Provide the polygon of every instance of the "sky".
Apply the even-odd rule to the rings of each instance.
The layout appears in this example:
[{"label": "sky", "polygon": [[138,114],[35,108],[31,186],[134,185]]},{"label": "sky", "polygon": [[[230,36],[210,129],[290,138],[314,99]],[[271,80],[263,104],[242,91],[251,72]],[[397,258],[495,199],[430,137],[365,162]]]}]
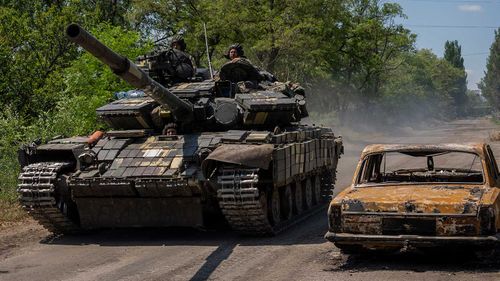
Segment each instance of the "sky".
[{"label": "sky", "polygon": [[395,2],[400,4],[408,18],[400,20],[404,26],[417,35],[416,47],[419,49],[431,49],[438,57],[443,57],[445,40],[457,40],[462,49],[462,54],[468,78],[468,88],[473,90],[477,89],[477,84],[484,75],[486,68],[486,63],[490,47],[494,39],[494,32],[500,25],[500,0],[474,0],[469,1],[461,0],[390,0],[381,2]]}]

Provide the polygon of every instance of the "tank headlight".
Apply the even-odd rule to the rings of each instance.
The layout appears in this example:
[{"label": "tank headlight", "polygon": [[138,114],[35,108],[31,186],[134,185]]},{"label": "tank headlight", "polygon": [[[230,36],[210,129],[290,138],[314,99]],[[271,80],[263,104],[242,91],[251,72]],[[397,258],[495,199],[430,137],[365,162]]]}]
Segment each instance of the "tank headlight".
[{"label": "tank headlight", "polygon": [[97,163],[97,154],[92,150],[86,150],[78,156],[78,160],[80,164],[80,170],[84,169]]}]

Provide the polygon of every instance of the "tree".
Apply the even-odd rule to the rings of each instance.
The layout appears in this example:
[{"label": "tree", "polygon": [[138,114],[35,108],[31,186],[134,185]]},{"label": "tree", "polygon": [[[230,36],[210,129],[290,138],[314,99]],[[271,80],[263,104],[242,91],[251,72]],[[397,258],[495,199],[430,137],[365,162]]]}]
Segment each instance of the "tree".
[{"label": "tree", "polygon": [[54,74],[69,66],[71,61],[77,58],[76,47],[68,41],[65,35],[65,27],[72,22],[78,22],[87,26],[96,26],[103,22],[109,22],[116,25],[125,24],[124,15],[129,6],[129,1],[125,0],[103,1],[84,1],[68,0],[46,1],[30,1],[26,0],[12,1],[7,0],[0,3],[0,93],[2,97],[0,105],[12,105],[14,111],[31,118],[37,118],[39,114],[49,111],[54,108],[61,97],[62,88],[51,88],[49,84],[57,83]]},{"label": "tree", "polygon": [[[39,113],[50,109],[54,105],[55,93],[47,93],[37,92],[38,89],[42,88],[50,75],[59,69],[67,66],[69,61],[75,57],[76,53],[64,36],[64,28],[72,19],[73,10],[69,6],[60,7],[56,5],[46,6],[40,2],[34,2],[25,9],[6,7],[0,7],[0,62],[0,92],[2,96],[1,105],[13,105],[16,111],[31,116],[35,116]],[[17,5],[21,5],[24,1],[20,1]]]},{"label": "tree", "polygon": [[456,84],[452,85],[451,97],[453,97],[456,109],[457,116],[462,116],[466,113],[467,95],[467,76],[464,65],[464,60],[461,54],[461,46],[459,45],[457,40],[453,41],[446,41],[445,44],[444,59],[454,67],[460,71],[460,77],[456,77]]},{"label": "tree", "polygon": [[485,75],[481,80],[478,85],[483,95],[488,101],[491,105],[496,111],[500,111],[500,28],[495,31],[495,38],[490,48],[490,53],[487,60]]},{"label": "tree", "polygon": [[215,66],[219,67],[227,61],[222,56],[231,43],[240,43],[244,45],[246,55],[257,65],[276,74],[281,80],[303,80],[306,75],[317,72],[322,63],[323,56],[327,55],[325,47],[329,44],[328,40],[332,40],[332,36],[325,36],[324,31],[326,26],[340,9],[340,1],[312,0],[278,0],[256,1],[234,0],[202,0],[194,1],[156,0],[135,1],[129,17],[134,21],[134,25],[151,35],[160,35],[167,37],[180,33],[184,34],[188,47],[188,52],[193,55],[198,65],[205,60],[206,52],[202,23],[206,23],[210,49],[209,52]]},{"label": "tree", "polygon": [[401,122],[408,120],[415,120],[424,119],[425,117],[434,116],[436,112],[442,112],[443,102],[435,102],[442,99],[437,98],[438,95],[432,73],[436,73],[435,68],[439,59],[430,51],[425,49],[409,54],[404,54],[401,58],[403,62],[383,86],[381,90],[383,94],[380,103],[389,110],[388,116],[403,116],[406,118],[394,118]]},{"label": "tree", "polygon": [[416,120],[424,120],[429,118],[446,119],[452,118],[456,116],[456,106],[453,96],[460,81],[463,75],[461,70],[453,66],[448,61],[439,58],[429,50],[424,49],[413,53],[407,53],[403,54],[401,59],[402,63],[393,73],[384,84],[381,90],[382,96],[377,102],[383,109],[380,114],[385,114],[388,120],[392,120],[396,119],[400,122],[408,121],[413,123]]},{"label": "tree", "polygon": [[457,40],[453,41],[446,41],[445,44],[444,56],[445,60],[452,64],[453,66],[457,68],[464,69],[464,60],[461,54],[461,46],[459,45]]},{"label": "tree", "polygon": [[380,98],[381,94],[380,90],[393,71],[397,69],[401,63],[401,55],[412,50],[416,36],[400,24],[396,24],[396,19],[405,16],[400,5],[393,3],[381,3],[381,1],[371,0],[360,1],[353,0],[349,1],[338,1],[340,6],[335,17],[329,17],[324,32],[325,36],[323,53],[325,62],[322,66],[332,82],[330,93],[335,93],[336,98],[331,95],[317,97],[324,100],[323,104],[328,105],[328,100],[336,100],[337,110],[343,112],[369,106]]}]

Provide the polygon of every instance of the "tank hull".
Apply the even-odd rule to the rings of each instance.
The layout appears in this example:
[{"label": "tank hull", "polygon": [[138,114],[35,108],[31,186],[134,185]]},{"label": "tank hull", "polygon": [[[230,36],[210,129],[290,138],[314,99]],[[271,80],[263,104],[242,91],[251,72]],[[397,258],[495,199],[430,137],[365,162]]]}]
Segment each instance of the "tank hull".
[{"label": "tank hull", "polygon": [[[138,227],[211,227],[214,221],[219,223],[224,222],[237,231],[252,235],[275,234],[321,206],[329,199],[335,178],[337,162],[342,152],[342,141],[328,129],[306,126],[298,126],[288,129],[286,133],[276,134],[266,131],[237,130],[222,132],[211,132],[173,136],[155,136],[136,138],[106,136],[93,147],[85,149],[84,138],[58,140],[39,146],[25,157],[28,161],[20,176],[19,190],[22,205],[45,226],[53,232],[72,233],[82,230],[99,228]],[[83,151],[95,155],[94,163],[84,168],[77,155]],[[41,175],[48,181],[42,185]]]}]

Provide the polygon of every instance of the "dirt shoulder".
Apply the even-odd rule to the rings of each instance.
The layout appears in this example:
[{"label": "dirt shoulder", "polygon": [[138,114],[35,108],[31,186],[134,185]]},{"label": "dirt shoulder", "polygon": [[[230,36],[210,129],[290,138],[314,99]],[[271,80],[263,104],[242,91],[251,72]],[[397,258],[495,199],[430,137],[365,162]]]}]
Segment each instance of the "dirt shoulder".
[{"label": "dirt shoulder", "polygon": [[0,226],[0,259],[4,258],[11,255],[16,249],[25,247],[30,245],[39,243],[43,239],[51,234],[35,221],[33,219],[25,217],[23,220],[15,222],[3,222]]}]

